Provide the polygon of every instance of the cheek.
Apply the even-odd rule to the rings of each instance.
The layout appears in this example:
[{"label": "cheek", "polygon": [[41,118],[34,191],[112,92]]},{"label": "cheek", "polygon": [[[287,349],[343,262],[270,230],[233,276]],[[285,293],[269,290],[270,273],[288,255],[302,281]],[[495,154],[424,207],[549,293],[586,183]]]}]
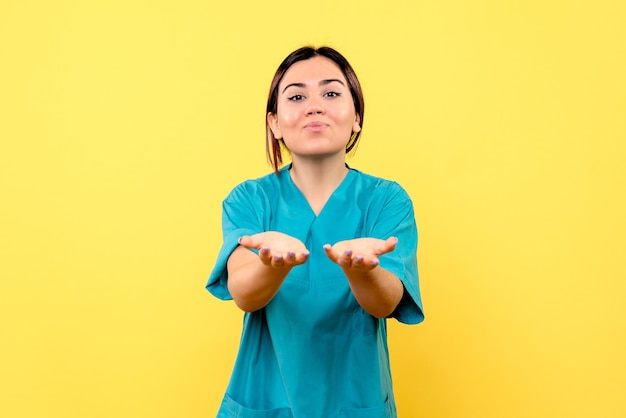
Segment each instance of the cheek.
[{"label": "cheek", "polygon": [[292,109],[281,107],[277,108],[278,121],[282,129],[288,128],[296,124],[298,117],[298,113]]},{"label": "cheek", "polygon": [[296,123],[297,118],[293,115],[288,113],[287,114],[283,114],[279,119],[282,127],[284,128],[288,128],[293,127]]},{"label": "cheek", "polygon": [[356,118],[356,115],[353,109],[342,109],[336,113],[336,120],[342,124],[343,125],[350,126],[350,130],[353,125]]}]

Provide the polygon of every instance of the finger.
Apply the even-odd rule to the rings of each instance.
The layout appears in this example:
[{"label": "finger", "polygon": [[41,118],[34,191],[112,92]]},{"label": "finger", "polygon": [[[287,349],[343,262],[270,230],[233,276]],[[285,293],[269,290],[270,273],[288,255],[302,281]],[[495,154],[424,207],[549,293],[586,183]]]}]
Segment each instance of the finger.
[{"label": "finger", "polygon": [[304,252],[296,254],[296,259],[294,264],[297,265],[303,264],[307,261],[310,254],[308,250],[305,250]]},{"label": "finger", "polygon": [[354,269],[363,270],[371,270],[378,266],[379,262],[378,258],[374,257],[364,257],[359,255],[354,257],[353,257],[350,268]]},{"label": "finger", "polygon": [[[354,263],[357,257],[354,257],[354,255],[352,249],[346,249],[337,259],[337,264],[338,264],[342,267],[347,268],[351,268],[349,267],[354,266]],[[360,257],[360,261],[362,262],[363,258],[362,256],[358,256]]]},{"label": "finger", "polygon": [[382,243],[383,244],[379,247],[380,253],[381,254],[385,254],[394,251],[398,242],[398,241],[397,237],[390,237]]},{"label": "finger", "polygon": [[259,250],[258,255],[261,261],[266,265],[270,265],[271,263],[271,257],[272,259],[271,251],[269,247],[263,247]]},{"label": "finger", "polygon": [[379,265],[379,261],[377,257],[368,257],[363,260],[363,261],[361,265],[363,268],[370,270],[378,266]]},{"label": "finger", "polygon": [[282,255],[278,254],[275,254],[271,259],[271,263],[272,267],[278,268],[284,266],[284,259]]},{"label": "finger", "polygon": [[336,254],[333,250],[331,245],[329,244],[325,244],[323,247],[323,249],[328,258],[335,263],[338,264],[338,259]]},{"label": "finger", "polygon": [[284,264],[287,265],[295,265],[296,261],[296,252],[291,250],[290,249],[284,256]]},{"label": "finger", "polygon": [[351,267],[355,268],[359,268],[363,267],[364,263],[364,257],[360,255],[358,255],[351,259]]},{"label": "finger", "polygon": [[303,253],[298,253],[294,251],[288,251],[283,260],[285,266],[293,266],[297,265],[302,264],[307,260],[309,254],[308,251],[302,252]]},{"label": "finger", "polygon": [[258,249],[258,248],[261,244],[260,240],[251,236],[245,236],[239,237],[238,241],[239,245],[240,245],[249,249]]}]

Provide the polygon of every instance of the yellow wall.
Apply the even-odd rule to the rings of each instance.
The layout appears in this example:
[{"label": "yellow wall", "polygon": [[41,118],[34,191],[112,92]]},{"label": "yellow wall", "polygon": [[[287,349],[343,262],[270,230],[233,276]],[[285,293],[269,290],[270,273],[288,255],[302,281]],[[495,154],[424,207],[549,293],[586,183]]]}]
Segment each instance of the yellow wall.
[{"label": "yellow wall", "polygon": [[417,328],[391,324],[390,344],[399,411],[402,418],[626,417],[626,267],[626,201],[626,5],[620,1],[361,1],[274,2],[156,1],[44,1],[2,0],[0,8],[0,417],[213,417],[228,378],[238,343],[241,315],[233,305],[214,299],[202,288],[220,244],[220,200],[237,182],[269,172],[264,159],[264,103],[272,72],[287,53],[305,43],[330,44],[348,55],[365,87],[367,108],[362,144],[349,163],[367,172],[400,181],[413,197],[421,236],[419,258],[427,320]]}]

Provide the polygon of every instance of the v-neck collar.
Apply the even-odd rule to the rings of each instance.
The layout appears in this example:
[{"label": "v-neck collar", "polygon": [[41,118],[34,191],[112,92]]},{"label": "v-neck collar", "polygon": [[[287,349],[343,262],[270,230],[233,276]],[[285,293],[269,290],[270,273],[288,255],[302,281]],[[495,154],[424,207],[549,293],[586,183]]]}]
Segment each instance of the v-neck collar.
[{"label": "v-neck collar", "polygon": [[281,169],[281,171],[285,179],[285,183],[295,196],[302,201],[302,204],[306,206],[311,215],[316,219],[326,212],[328,207],[333,205],[333,201],[337,200],[337,196],[346,195],[342,192],[347,188],[354,178],[356,171],[346,164],[346,168],[348,168],[348,172],[341,182],[330,195],[318,214],[315,213],[308,201],[300,189],[296,185],[291,177],[290,170],[292,166],[292,162]]}]

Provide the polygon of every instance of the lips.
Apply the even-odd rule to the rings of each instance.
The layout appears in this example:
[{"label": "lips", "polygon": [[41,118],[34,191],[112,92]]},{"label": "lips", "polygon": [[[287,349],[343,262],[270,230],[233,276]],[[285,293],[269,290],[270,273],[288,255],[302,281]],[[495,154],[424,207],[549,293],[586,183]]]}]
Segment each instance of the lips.
[{"label": "lips", "polygon": [[328,125],[318,121],[313,121],[308,123],[303,127],[307,130],[312,131],[320,131],[326,128],[327,126]]}]

